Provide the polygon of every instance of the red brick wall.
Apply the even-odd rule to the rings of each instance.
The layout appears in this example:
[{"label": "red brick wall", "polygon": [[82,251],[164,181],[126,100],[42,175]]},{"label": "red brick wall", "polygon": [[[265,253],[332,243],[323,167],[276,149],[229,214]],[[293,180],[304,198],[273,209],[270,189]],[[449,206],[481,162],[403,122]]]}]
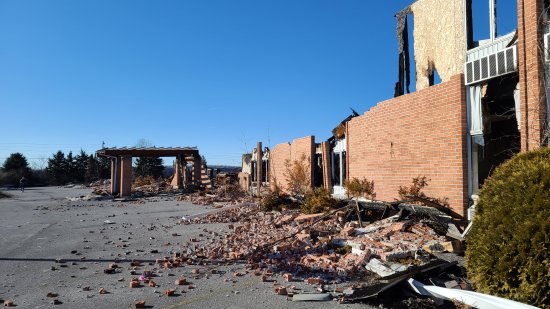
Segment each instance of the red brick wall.
[{"label": "red brick wall", "polygon": [[313,186],[313,165],[315,149],[315,140],[314,136],[308,136],[293,140],[291,144],[287,143],[278,144],[270,152],[270,173],[272,189],[276,181],[281,189],[286,190],[287,186],[287,181],[285,176],[286,166],[285,162],[288,160],[293,161],[301,159],[302,155],[305,155],[311,174],[311,186]]},{"label": "red brick wall", "polygon": [[542,1],[538,0],[518,0],[518,57],[520,84],[521,106],[521,145],[522,151],[531,150],[540,147],[546,114],[546,110],[543,82],[544,69],[541,60],[542,58],[540,45],[542,41],[541,15],[542,9]]},{"label": "red brick wall", "polygon": [[287,183],[284,174],[286,169],[285,165],[285,161],[291,159],[291,145],[288,143],[282,143],[276,145],[270,152],[270,185],[272,189],[277,185],[282,189],[287,188]]},{"label": "red brick wall", "polygon": [[352,119],[348,124],[348,163],[349,177],[366,178],[375,182],[375,189],[378,199],[390,201],[398,197],[398,186],[409,185],[413,177],[426,176],[430,179],[429,185],[424,191],[429,197],[447,197],[451,206],[455,212],[464,215],[467,202],[467,182],[466,109],[465,90],[462,75],[455,75],[448,82],[383,102],[372,108],[363,115]]}]

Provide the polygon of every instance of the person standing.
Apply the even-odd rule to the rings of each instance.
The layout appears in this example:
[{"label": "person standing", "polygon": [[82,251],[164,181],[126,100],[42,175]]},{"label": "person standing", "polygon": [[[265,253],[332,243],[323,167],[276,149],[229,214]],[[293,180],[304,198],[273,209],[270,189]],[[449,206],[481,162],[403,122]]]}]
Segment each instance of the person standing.
[{"label": "person standing", "polygon": [[20,186],[21,192],[24,192],[25,186],[27,181],[25,177],[23,175],[22,178],[20,180]]}]

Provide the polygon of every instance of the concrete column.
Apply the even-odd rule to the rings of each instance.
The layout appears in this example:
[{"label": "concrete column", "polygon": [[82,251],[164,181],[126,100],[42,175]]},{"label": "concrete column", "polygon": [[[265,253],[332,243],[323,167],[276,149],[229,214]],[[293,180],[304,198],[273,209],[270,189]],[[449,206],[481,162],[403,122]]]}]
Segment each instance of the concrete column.
[{"label": "concrete column", "polygon": [[183,187],[182,167],[182,160],[181,156],[177,156],[176,159],[174,169],[174,175],[172,180],[171,183],[172,186],[179,189]]},{"label": "concrete column", "polygon": [[324,188],[329,192],[331,192],[332,188],[331,177],[331,165],[330,150],[330,146],[329,142],[326,141],[321,143],[322,158],[323,182]]},{"label": "concrete column", "polygon": [[130,196],[131,194],[132,176],[132,157],[130,156],[126,156],[121,158],[121,162],[120,185],[120,195],[123,196]]},{"label": "concrete column", "polygon": [[198,184],[200,184],[201,180],[201,157],[197,155],[194,159],[193,171],[194,175],[194,181]]},{"label": "concrete column", "polygon": [[111,195],[114,195],[119,193],[120,185],[120,161],[118,157],[114,158],[111,158],[111,185],[110,192],[111,190]]},{"label": "concrete column", "polygon": [[262,178],[261,180],[263,166],[262,157],[263,157],[262,144],[263,143],[259,142],[257,144],[257,153],[256,151],[257,157],[257,166],[256,171],[257,187],[257,191],[256,195],[260,197],[261,192]]}]

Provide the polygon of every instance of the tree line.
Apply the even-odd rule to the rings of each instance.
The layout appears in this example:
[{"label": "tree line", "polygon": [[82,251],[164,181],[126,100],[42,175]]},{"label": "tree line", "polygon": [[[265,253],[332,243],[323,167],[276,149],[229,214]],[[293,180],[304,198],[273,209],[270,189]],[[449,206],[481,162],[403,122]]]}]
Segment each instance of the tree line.
[{"label": "tree line", "polygon": [[41,169],[31,169],[25,156],[20,153],[12,153],[4,162],[0,170],[0,185],[11,185],[18,186],[20,178],[25,177],[28,185],[35,186],[60,185],[71,183],[87,183],[102,179],[106,179],[110,178],[110,159],[89,154],[82,150],[78,155],[73,155],[72,150],[66,155],[61,151],[56,152],[48,160],[47,168]]},{"label": "tree line", "polygon": [[[111,167],[111,160],[106,157],[102,157],[86,153],[82,149],[79,154],[75,155],[71,151],[66,155],[63,151],[58,151],[51,156],[48,160],[47,168],[41,169],[31,169],[25,156],[20,153],[12,153],[4,162],[0,169],[0,186],[4,186],[9,185],[18,186],[21,177],[26,177],[28,185],[34,186],[63,185],[69,183],[88,183],[102,179],[110,179]],[[143,157],[139,157],[135,159],[134,170],[134,176],[152,176],[155,178],[164,177],[165,167],[161,158]]]}]

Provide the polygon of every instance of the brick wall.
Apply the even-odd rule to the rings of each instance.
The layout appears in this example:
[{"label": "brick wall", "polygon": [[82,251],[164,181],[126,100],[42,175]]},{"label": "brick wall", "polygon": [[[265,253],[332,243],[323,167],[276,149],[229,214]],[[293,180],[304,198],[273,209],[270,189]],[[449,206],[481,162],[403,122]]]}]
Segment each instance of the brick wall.
[{"label": "brick wall", "polygon": [[546,116],[546,110],[544,91],[544,70],[541,59],[541,49],[539,45],[542,41],[541,16],[542,8],[542,4],[540,0],[518,0],[518,55],[520,86],[521,104],[521,145],[522,151],[531,150],[540,147],[542,133]]},{"label": "brick wall", "polygon": [[435,197],[447,197],[451,206],[455,212],[464,215],[467,202],[466,104],[463,77],[461,73],[452,77],[450,81],[406,95],[383,102],[372,108],[363,115],[352,119],[348,124],[348,165],[349,177],[365,178],[375,181],[375,189],[378,199],[390,201],[398,197],[397,191],[400,185],[409,185],[413,177],[426,176],[431,180],[425,191],[427,195]]},{"label": "brick wall", "polygon": [[288,184],[285,176],[284,175],[286,171],[286,166],[285,162],[289,159],[292,163],[295,160],[299,160],[304,154],[308,163],[311,174],[311,186],[313,186],[313,165],[315,149],[315,140],[314,136],[308,136],[293,140],[292,143],[284,143],[278,144],[270,151],[270,183],[273,189],[276,182],[282,190],[286,190]]}]

